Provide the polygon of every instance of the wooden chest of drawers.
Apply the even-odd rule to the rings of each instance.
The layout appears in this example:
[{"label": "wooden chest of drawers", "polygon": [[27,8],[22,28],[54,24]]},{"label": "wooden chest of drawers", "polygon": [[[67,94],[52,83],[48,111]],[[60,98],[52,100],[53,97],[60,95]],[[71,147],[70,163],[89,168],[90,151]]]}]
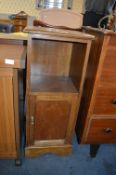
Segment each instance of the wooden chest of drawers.
[{"label": "wooden chest of drawers", "polygon": [[114,33],[110,31],[101,31],[97,29],[93,29],[89,27],[85,27],[85,32],[92,34],[96,36],[96,39],[93,41],[91,50],[89,58],[88,69],[87,68],[86,80],[84,85],[84,89],[83,96],[81,101],[81,105],[77,122],[76,131],[79,142],[80,143],[98,144],[105,143],[116,143],[116,33]]}]

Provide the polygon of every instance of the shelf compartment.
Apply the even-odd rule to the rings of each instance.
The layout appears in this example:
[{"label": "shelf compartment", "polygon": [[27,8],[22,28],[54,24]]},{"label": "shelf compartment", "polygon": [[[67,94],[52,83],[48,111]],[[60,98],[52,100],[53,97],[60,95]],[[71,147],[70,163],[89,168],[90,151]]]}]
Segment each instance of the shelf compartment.
[{"label": "shelf compartment", "polygon": [[77,90],[73,83],[71,78],[70,77],[54,76],[31,76],[31,81],[30,85],[31,83],[30,90],[32,92],[65,92],[78,93],[78,88]]}]

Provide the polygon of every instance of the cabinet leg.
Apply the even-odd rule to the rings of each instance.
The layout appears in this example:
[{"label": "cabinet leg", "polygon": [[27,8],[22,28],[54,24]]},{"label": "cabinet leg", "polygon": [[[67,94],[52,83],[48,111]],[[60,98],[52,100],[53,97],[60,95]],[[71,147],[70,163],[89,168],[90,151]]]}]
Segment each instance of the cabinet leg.
[{"label": "cabinet leg", "polygon": [[96,155],[99,149],[100,145],[98,144],[91,144],[90,147],[90,156],[92,157],[96,157]]},{"label": "cabinet leg", "polygon": [[15,162],[15,166],[21,166],[22,164],[22,160],[20,159],[16,159]]}]

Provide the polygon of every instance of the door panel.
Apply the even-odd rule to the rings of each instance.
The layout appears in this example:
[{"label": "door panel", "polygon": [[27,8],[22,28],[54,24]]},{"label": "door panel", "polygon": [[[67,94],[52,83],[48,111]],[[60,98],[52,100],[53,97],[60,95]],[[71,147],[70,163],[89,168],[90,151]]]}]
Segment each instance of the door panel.
[{"label": "door panel", "polygon": [[41,93],[36,96],[33,95],[29,97],[31,101],[30,104],[30,121],[31,119],[30,126],[30,144],[41,145],[47,144],[51,145],[58,144],[63,144],[69,142],[73,132],[76,118],[76,112],[78,95],[73,93],[72,94],[68,93],[61,94],[59,93]]},{"label": "door panel", "polygon": [[16,151],[15,138],[15,134],[14,117],[13,100],[13,87],[12,76],[8,76],[6,72],[2,69],[2,72],[0,69],[0,157],[16,157]]},{"label": "door panel", "polygon": [[42,140],[47,139],[45,140],[54,139],[64,139],[66,135],[66,131],[68,123],[70,111],[70,103],[66,101],[37,101],[36,105],[35,116],[35,135],[34,133],[35,140]]}]

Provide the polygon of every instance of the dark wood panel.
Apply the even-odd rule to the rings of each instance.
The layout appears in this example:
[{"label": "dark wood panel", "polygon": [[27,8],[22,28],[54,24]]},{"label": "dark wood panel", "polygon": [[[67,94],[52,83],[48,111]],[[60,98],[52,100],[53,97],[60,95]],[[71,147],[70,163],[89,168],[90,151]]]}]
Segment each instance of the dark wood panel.
[{"label": "dark wood panel", "polygon": [[116,45],[114,46],[110,46],[109,44],[104,61],[103,69],[102,71],[100,80],[106,82],[112,83],[116,83]]},{"label": "dark wood panel", "polygon": [[116,39],[115,35],[110,37],[109,45],[112,46],[116,47]]},{"label": "dark wood panel", "polygon": [[116,119],[111,119],[112,118],[108,119],[92,119],[90,126],[89,132],[88,135],[86,142],[87,143],[92,143],[90,144],[97,143],[115,143],[116,141]]},{"label": "dark wood panel", "polygon": [[110,115],[116,115],[116,103],[115,105],[116,101],[116,87],[109,87],[111,86],[107,87],[108,86],[104,87],[101,87],[97,88],[97,91],[94,105],[93,114],[101,114],[105,115],[103,114]]},{"label": "dark wood panel", "polygon": [[[103,31],[98,30],[100,29],[95,29],[90,27],[86,27],[85,29],[84,27],[85,32],[95,35],[95,39],[92,43],[92,47],[90,53],[89,61],[87,71],[83,94],[77,122],[76,130],[77,136],[79,143],[98,144],[103,143],[115,143],[116,141],[116,132],[115,127],[116,129],[116,124],[115,125],[115,126],[110,125],[111,121],[116,123],[116,120],[111,119],[116,117],[116,105],[115,107],[116,100],[115,102],[116,94],[116,76],[115,78],[116,73],[115,69],[116,67],[115,52],[116,52],[115,48],[116,44],[116,34],[112,32],[112,33],[105,30]],[[106,129],[112,126],[113,128],[113,134],[110,135],[104,134],[104,127],[108,127]],[[88,133],[88,129],[89,131],[89,136]],[[97,127],[97,123],[98,121],[98,125]],[[106,121],[107,118],[107,123]]]},{"label": "dark wood panel", "polygon": [[84,64],[85,62],[84,63],[86,53],[87,45],[88,44],[77,43],[73,43],[72,52],[70,66],[70,70],[69,75],[71,76],[76,88],[79,89],[80,87],[81,82],[83,75]]},{"label": "dark wood panel", "polygon": [[41,140],[58,139],[64,139],[66,135],[67,128],[68,122],[70,115],[70,107],[71,107],[69,102],[65,101],[37,101],[35,108],[35,140]]},{"label": "dark wood panel", "polygon": [[42,40],[36,39],[32,39],[32,44],[30,50],[31,48],[31,56],[29,53],[29,56],[31,60],[31,75],[44,75],[61,76],[68,76],[69,72],[70,61],[71,57],[72,47],[72,43],[60,42],[56,41]]}]

